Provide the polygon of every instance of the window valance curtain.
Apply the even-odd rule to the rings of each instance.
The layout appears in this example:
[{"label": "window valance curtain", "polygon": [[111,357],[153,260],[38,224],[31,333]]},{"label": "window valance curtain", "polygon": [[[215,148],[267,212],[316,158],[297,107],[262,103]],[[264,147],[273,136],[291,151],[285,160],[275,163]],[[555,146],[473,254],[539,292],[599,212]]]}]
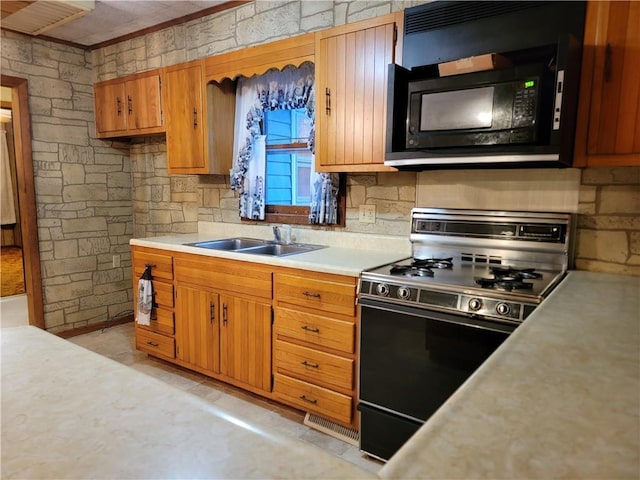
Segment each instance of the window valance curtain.
[{"label": "window valance curtain", "polygon": [[[315,110],[314,83],[314,64],[306,62],[299,67],[289,66],[281,71],[273,69],[260,76],[248,78],[241,77],[238,81],[236,97],[236,112],[234,154],[234,164],[231,170],[231,188],[239,193],[239,214],[244,219],[265,220],[265,207],[266,145],[264,131],[264,112],[271,110],[304,108],[308,117],[314,120]],[[312,202],[309,219],[309,223],[337,223],[337,174],[319,174],[314,172],[311,176]],[[314,151],[314,130],[312,129],[308,144],[309,150]]]}]

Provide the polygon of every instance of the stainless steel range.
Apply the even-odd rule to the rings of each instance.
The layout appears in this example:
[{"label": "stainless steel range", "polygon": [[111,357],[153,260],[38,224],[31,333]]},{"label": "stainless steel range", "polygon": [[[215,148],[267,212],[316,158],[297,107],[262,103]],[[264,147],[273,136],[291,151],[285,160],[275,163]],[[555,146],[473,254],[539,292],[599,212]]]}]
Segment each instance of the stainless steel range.
[{"label": "stainless steel range", "polygon": [[411,222],[412,257],[399,262],[363,272],[359,286],[359,303],[361,307],[359,409],[361,413],[361,449],[377,458],[388,459],[419,427],[533,311],[563,278],[571,266],[574,220],[570,214],[416,208],[412,211]]}]

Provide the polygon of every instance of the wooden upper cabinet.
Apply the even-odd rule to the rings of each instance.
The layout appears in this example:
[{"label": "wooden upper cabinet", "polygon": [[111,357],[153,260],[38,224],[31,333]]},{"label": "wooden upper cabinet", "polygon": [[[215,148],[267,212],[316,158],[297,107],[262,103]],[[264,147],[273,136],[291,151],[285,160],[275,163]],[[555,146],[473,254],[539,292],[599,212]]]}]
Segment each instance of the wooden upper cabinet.
[{"label": "wooden upper cabinet", "polygon": [[96,119],[96,128],[98,137],[105,136],[109,133],[120,132],[125,132],[127,128],[126,107],[126,98],[124,81],[116,83],[106,83],[96,84],[94,88],[95,109]]},{"label": "wooden upper cabinet", "polygon": [[162,109],[160,72],[156,70],[94,84],[94,94],[96,121],[96,132],[98,138],[105,138],[124,137],[160,133],[164,132]]},{"label": "wooden upper cabinet", "polygon": [[163,100],[166,112],[166,133],[168,170],[170,174],[208,173],[207,163],[204,146],[204,134],[205,128],[203,93],[202,70],[201,60],[166,68],[163,72],[164,85],[163,92]]},{"label": "wooden upper cabinet", "polygon": [[383,171],[396,171],[384,166],[386,119],[387,75],[388,65],[400,57],[400,51],[396,47],[397,38],[401,38],[402,12],[316,32],[316,146],[315,159],[317,171],[348,172]]},{"label": "wooden upper cabinet", "polygon": [[587,6],[581,82],[575,150],[574,166],[609,166],[640,165],[640,2],[630,1],[590,1]]},{"label": "wooden upper cabinet", "polygon": [[251,47],[246,48],[210,57],[204,59],[206,82],[221,82],[225,79],[235,80],[240,76],[250,77],[254,75],[261,75],[273,68],[282,69],[289,65],[298,66],[307,61],[314,62],[315,58],[314,47],[314,34],[310,33]]}]

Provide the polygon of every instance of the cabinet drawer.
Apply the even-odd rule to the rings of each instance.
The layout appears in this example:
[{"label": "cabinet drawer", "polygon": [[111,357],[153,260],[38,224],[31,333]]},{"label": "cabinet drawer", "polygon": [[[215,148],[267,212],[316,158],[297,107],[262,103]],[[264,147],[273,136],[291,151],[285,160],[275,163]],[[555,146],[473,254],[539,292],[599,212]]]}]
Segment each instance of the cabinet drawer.
[{"label": "cabinet drawer", "polygon": [[153,286],[154,298],[153,297],[154,306],[166,307],[170,309],[174,307],[174,294],[173,285],[158,281],[152,282]]},{"label": "cabinet drawer", "polygon": [[355,323],[339,320],[327,317],[276,307],[274,324],[276,336],[280,335],[307,342],[320,346],[333,349],[350,354],[354,352],[355,344]]},{"label": "cabinet drawer", "polygon": [[153,308],[151,314],[150,326],[140,325],[136,325],[140,328],[151,331],[171,335],[173,335],[175,331],[174,322],[174,315],[173,311],[168,310],[161,308]]},{"label": "cabinet drawer", "polygon": [[305,411],[316,413],[324,417],[333,419],[344,424],[350,424],[352,420],[352,397],[341,394],[312,384],[279,374],[275,374],[273,391],[275,398],[283,402],[297,407]]},{"label": "cabinet drawer", "polygon": [[136,348],[140,350],[170,358],[175,358],[175,342],[173,338],[143,329],[138,327],[136,330]]},{"label": "cabinet drawer", "polygon": [[205,287],[211,289],[218,289],[230,292],[244,294],[265,299],[272,300],[272,276],[271,269],[257,264],[224,259],[219,259],[198,255],[180,255],[175,258],[175,276],[177,282]]},{"label": "cabinet drawer", "polygon": [[151,272],[154,279],[158,279],[173,280],[173,265],[172,256],[168,254],[159,253],[141,250],[137,248],[134,248],[133,253],[133,260],[134,278],[138,279],[143,274],[146,265],[152,265]]},{"label": "cabinet drawer", "polygon": [[283,274],[276,274],[274,285],[275,299],[279,302],[284,302],[327,312],[351,316],[355,316],[355,294],[356,290],[355,279],[351,282],[318,280],[300,276]]},{"label": "cabinet drawer", "polygon": [[328,388],[351,391],[353,387],[353,360],[281,341],[276,340],[274,344],[275,372],[288,375]]}]

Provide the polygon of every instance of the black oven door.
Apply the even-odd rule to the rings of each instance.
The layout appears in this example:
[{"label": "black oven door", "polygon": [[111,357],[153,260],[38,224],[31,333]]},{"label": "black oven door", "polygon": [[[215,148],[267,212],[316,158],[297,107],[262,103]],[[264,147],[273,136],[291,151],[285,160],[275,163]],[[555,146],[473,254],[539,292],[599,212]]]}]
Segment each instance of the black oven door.
[{"label": "black oven door", "polygon": [[404,443],[495,350],[514,329],[514,325],[502,324],[464,316],[397,305],[361,298],[360,363],[359,394],[361,418],[361,450],[386,460]]}]

